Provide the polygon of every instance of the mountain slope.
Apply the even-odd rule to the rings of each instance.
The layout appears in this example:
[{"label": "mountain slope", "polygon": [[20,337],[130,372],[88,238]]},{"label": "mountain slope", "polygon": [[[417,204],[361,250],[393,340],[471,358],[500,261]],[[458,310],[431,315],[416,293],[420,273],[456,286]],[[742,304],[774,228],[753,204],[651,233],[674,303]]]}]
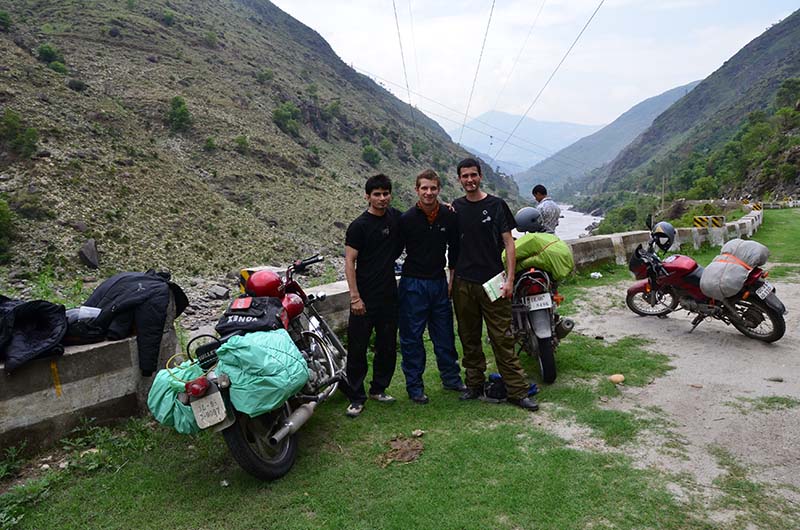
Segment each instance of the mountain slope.
[{"label": "mountain slope", "polygon": [[593,169],[600,167],[612,160],[626,146],[653,123],[653,120],[675,102],[692,90],[701,81],[695,81],[647,99],[629,109],[610,124],[598,131],[572,144],[523,172],[514,175],[523,193],[539,183],[554,189],[568,180],[582,179]]},{"label": "mountain slope", "polygon": [[[13,24],[0,40],[0,104],[21,119],[22,127],[38,130],[39,142],[31,158],[0,146],[0,197],[15,211],[15,236],[11,249],[12,266],[28,270],[76,267],[76,251],[87,238],[96,239],[104,271],[161,267],[188,273],[229,271],[245,264],[282,262],[312,252],[341,253],[346,224],[364,208],[363,185],[366,176],[383,171],[395,180],[397,205],[404,208],[413,202],[413,175],[430,166],[447,176],[442,195],[451,199],[459,194],[454,164],[469,153],[456,146],[433,120],[417,113],[375,83],[346,66],[319,35],[265,0],[84,2],[12,0],[4,4]],[[516,183],[487,169],[485,181],[491,192],[516,197]],[[42,44],[51,44],[64,58],[61,67],[38,60]],[[176,115],[170,120],[170,105],[180,95],[192,119],[188,128]]]},{"label": "mountain slope", "polygon": [[782,80],[800,75],[800,10],[774,25],[739,51],[687,95],[656,118],[651,126],[627,147],[609,164],[594,176],[584,189],[593,190],[634,189],[656,189],[663,173],[680,161],[688,158],[693,151],[704,151],[721,145],[732,137],[748,114],[753,111],[766,109],[771,103]]},{"label": "mountain slope", "polygon": [[[503,165],[503,161],[524,168],[529,168],[552,153],[569,145],[579,139],[598,130],[603,126],[577,124],[565,122],[547,122],[525,118],[516,131],[513,138],[503,148],[500,161],[489,160],[493,166]],[[469,147],[470,151],[484,153],[494,156],[507,137],[507,133],[511,131],[519,121],[519,116],[497,111],[489,111],[467,122],[460,144]],[[461,127],[449,132],[454,141],[459,141]]]}]

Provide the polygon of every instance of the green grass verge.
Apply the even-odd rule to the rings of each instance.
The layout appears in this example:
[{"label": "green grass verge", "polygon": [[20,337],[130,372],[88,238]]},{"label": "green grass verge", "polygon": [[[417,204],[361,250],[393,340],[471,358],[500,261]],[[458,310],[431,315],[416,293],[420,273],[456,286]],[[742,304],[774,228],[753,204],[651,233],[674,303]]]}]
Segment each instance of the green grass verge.
[{"label": "green grass verge", "polygon": [[744,414],[755,412],[766,412],[782,410],[786,410],[800,406],[800,400],[795,399],[787,396],[764,396],[757,398],[753,398],[737,397],[735,401],[728,402],[725,404],[735,408]]}]

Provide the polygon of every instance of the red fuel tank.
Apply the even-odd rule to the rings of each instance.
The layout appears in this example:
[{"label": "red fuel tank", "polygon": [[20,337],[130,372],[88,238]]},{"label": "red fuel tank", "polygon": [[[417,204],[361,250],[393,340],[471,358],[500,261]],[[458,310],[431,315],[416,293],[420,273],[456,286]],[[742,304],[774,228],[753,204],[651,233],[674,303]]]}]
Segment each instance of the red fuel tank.
[{"label": "red fuel tank", "polygon": [[688,256],[680,255],[672,255],[662,261],[663,265],[670,274],[679,277],[687,275],[696,269],[698,265],[696,261]]}]

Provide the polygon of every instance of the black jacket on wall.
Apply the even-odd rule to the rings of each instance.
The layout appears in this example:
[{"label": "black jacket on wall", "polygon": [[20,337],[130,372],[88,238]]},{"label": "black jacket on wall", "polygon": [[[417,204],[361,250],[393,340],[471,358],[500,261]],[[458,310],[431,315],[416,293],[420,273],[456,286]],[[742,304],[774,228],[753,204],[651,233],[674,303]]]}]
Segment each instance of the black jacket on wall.
[{"label": "black jacket on wall", "polygon": [[170,280],[169,273],[157,273],[151,270],[145,273],[135,272],[120,273],[111,277],[97,287],[84,305],[99,308],[103,311],[92,322],[93,327],[98,327],[106,332],[106,337],[111,340],[117,340],[136,333],[140,368],[144,376],[150,376],[157,368],[161,340],[165,324],[170,291],[175,298],[176,318],[188,305],[188,300],[182,289]]},{"label": "black jacket on wall", "polygon": [[64,350],[61,341],[67,328],[64,306],[41,300],[30,301],[14,300],[0,295],[0,361],[4,362],[4,370],[11,373],[20,366],[34,359],[63,354]]}]

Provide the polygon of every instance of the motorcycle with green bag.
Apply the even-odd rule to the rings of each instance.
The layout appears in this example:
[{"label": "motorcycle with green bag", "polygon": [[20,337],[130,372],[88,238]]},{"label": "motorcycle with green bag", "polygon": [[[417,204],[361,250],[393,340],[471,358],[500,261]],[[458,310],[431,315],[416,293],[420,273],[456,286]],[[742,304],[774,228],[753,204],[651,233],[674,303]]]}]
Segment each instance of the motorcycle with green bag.
[{"label": "motorcycle with green bag", "polygon": [[219,336],[202,335],[190,340],[185,353],[174,356],[156,376],[148,398],[148,407],[159,422],[186,434],[208,429],[221,432],[234,459],[246,472],[262,480],[275,480],[289,472],[296,458],[298,441],[296,433],[309,419],[318,405],[332,396],[343,379],[347,351],[315,306],[325,295],[307,295],[294,278],[294,274],[304,272],[307,267],[324,259],[318,255],[293,262],[282,277],[268,269],[242,269],[240,277],[241,295],[233,300],[215,327]]}]

